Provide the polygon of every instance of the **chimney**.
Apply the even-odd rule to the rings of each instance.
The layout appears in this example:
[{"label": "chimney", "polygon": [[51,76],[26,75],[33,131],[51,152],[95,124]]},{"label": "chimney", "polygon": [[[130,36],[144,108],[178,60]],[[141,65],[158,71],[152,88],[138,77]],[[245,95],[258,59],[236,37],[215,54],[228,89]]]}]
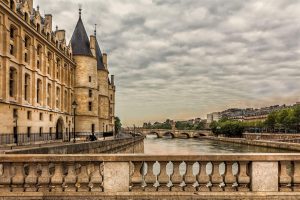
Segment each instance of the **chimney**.
[{"label": "chimney", "polygon": [[103,59],[103,63],[106,70],[107,68],[107,55],[108,54],[104,53],[102,55]]},{"label": "chimney", "polygon": [[58,38],[59,41],[65,41],[65,30],[57,30],[55,33],[57,38]]},{"label": "chimney", "polygon": [[111,85],[114,86],[115,85],[114,80],[114,75],[111,75]]},{"label": "chimney", "polygon": [[33,6],[33,0],[27,0],[28,5],[29,7],[29,11],[32,12]]},{"label": "chimney", "polygon": [[96,56],[96,37],[93,35],[91,35],[90,38],[90,48],[92,52],[92,53],[94,56],[95,58]]},{"label": "chimney", "polygon": [[45,17],[45,22],[52,32],[52,15],[50,14],[46,14]]}]

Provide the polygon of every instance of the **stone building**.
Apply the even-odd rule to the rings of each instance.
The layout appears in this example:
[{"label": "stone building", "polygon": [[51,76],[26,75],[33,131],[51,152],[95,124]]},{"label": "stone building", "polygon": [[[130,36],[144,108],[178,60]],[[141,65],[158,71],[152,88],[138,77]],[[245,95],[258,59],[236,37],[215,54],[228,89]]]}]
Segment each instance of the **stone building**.
[{"label": "stone building", "polygon": [[78,104],[75,114],[75,133],[107,132],[114,131],[115,92],[114,77],[109,78],[109,74],[106,54],[102,54],[95,34],[89,37],[86,32],[81,17],[81,13],[70,43],[68,46],[64,30],[58,30],[52,31],[52,15],[41,16],[39,9],[33,9],[33,0],[0,0],[0,120],[0,141],[2,135],[12,134],[14,140],[22,135],[28,139],[36,135],[53,139],[69,139],[74,128],[74,110],[71,105],[74,101]]}]

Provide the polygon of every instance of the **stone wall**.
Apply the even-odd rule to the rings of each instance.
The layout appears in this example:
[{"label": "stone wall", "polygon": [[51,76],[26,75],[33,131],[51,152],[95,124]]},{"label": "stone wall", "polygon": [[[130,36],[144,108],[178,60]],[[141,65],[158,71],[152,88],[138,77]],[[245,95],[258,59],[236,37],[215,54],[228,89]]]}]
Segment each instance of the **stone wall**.
[{"label": "stone wall", "polygon": [[47,147],[42,147],[30,148],[18,150],[10,150],[5,152],[5,154],[81,154],[86,153],[84,154],[105,153],[144,153],[144,137],[137,137],[135,138],[120,139],[112,140],[107,140],[91,142],[80,143],[64,144],[55,146]]},{"label": "stone wall", "polygon": [[208,139],[225,142],[229,142],[233,143],[249,145],[265,147],[269,147],[273,148],[289,150],[294,151],[300,151],[300,144],[283,142],[270,141],[264,140],[250,140],[242,138],[235,138],[217,137],[205,137]]},{"label": "stone wall", "polygon": [[244,133],[243,136],[243,138],[253,140],[258,140],[256,139],[265,140],[284,140],[289,139],[300,138],[300,134],[289,134],[281,133],[283,134],[267,133],[262,133],[264,134],[258,133]]}]

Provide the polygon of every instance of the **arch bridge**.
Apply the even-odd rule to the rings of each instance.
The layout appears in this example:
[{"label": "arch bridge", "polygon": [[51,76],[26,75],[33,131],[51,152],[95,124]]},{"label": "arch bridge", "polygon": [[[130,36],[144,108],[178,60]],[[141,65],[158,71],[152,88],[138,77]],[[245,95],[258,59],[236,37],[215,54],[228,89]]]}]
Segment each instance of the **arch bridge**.
[{"label": "arch bridge", "polygon": [[[163,129],[136,129],[135,132],[137,134],[145,136],[150,135],[155,135],[159,138],[162,138],[168,136],[174,138],[195,138],[208,136],[212,136],[212,134],[211,130],[171,130]],[[134,133],[134,130],[132,129],[125,131],[128,133]]]}]

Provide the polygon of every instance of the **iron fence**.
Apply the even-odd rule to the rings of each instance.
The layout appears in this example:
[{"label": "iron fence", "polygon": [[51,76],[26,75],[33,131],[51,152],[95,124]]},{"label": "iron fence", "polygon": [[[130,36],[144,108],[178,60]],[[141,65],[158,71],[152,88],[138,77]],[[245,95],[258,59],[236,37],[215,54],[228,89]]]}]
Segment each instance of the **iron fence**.
[{"label": "iron fence", "polygon": [[25,133],[20,133],[16,134],[10,133],[12,134],[0,134],[0,145],[17,144],[23,144],[37,142],[48,141],[61,139],[63,138],[58,138],[58,136],[54,133],[29,133],[31,134]]}]

